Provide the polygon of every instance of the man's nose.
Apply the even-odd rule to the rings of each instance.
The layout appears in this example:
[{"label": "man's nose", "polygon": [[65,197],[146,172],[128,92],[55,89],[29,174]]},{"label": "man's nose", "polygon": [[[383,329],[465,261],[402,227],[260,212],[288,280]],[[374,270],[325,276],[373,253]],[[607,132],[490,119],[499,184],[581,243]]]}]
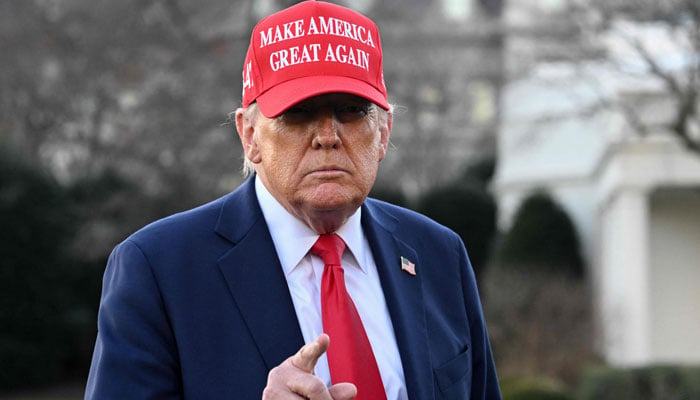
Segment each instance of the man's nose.
[{"label": "man's nose", "polygon": [[314,139],[314,148],[337,148],[341,142],[338,133],[339,123],[333,112],[325,112],[319,114],[316,125],[316,133]]}]

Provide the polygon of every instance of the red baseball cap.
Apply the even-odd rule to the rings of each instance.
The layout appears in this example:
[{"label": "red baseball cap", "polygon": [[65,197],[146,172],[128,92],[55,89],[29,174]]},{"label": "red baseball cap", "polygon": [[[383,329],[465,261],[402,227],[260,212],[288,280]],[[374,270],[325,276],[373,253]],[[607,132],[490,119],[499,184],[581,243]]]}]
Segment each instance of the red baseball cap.
[{"label": "red baseball cap", "polygon": [[271,118],[279,115],[294,104],[314,96],[333,92],[350,93],[367,99],[385,109],[389,109],[382,68],[382,51],[377,27],[369,18],[350,9],[329,3],[311,0],[302,2],[264,18],[254,28],[243,68],[243,84],[242,103],[245,108],[255,101],[264,116]]}]

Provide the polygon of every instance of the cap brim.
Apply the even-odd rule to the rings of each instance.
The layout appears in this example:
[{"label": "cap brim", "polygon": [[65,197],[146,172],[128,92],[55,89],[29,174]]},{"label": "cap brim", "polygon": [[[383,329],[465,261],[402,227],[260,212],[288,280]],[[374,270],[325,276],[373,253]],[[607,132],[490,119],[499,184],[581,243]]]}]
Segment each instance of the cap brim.
[{"label": "cap brim", "polygon": [[362,97],[387,110],[389,109],[389,105],[383,93],[367,83],[357,79],[341,76],[311,76],[290,80],[276,85],[256,98],[257,106],[266,118],[273,118],[279,115],[292,106],[302,101],[315,96],[331,93],[347,93]]}]

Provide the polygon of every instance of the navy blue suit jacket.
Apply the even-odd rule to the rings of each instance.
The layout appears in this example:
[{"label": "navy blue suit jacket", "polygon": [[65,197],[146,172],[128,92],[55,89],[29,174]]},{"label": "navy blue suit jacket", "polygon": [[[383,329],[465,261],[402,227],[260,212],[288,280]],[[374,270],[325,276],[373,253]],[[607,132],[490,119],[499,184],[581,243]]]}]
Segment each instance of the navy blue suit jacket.
[{"label": "navy blue suit jacket", "polygon": [[[87,399],[260,399],[269,371],[298,350],[304,343],[286,281],[267,226],[256,197],[252,178],[233,193],[198,208],[166,218],[141,229],[116,247],[111,256],[105,273],[98,322],[98,333],[86,393]],[[410,399],[500,399],[496,374],[474,277],[463,243],[455,233],[414,212],[368,198],[362,207],[362,226],[372,249],[397,340]],[[401,256],[415,263],[416,276],[401,270]]]}]

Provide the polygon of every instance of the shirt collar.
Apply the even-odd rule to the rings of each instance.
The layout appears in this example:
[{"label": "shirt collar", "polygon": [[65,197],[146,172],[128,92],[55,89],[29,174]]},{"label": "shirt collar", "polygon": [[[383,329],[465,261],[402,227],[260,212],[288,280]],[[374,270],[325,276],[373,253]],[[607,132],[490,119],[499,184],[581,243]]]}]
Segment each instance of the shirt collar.
[{"label": "shirt collar", "polygon": [[[256,194],[284,272],[287,276],[300,262],[304,258],[320,235],[313,230],[300,220],[288,212],[270,193],[256,174],[255,179]],[[344,241],[362,271],[367,274],[368,257],[370,253],[361,228],[361,207],[355,213],[336,232]]]}]

